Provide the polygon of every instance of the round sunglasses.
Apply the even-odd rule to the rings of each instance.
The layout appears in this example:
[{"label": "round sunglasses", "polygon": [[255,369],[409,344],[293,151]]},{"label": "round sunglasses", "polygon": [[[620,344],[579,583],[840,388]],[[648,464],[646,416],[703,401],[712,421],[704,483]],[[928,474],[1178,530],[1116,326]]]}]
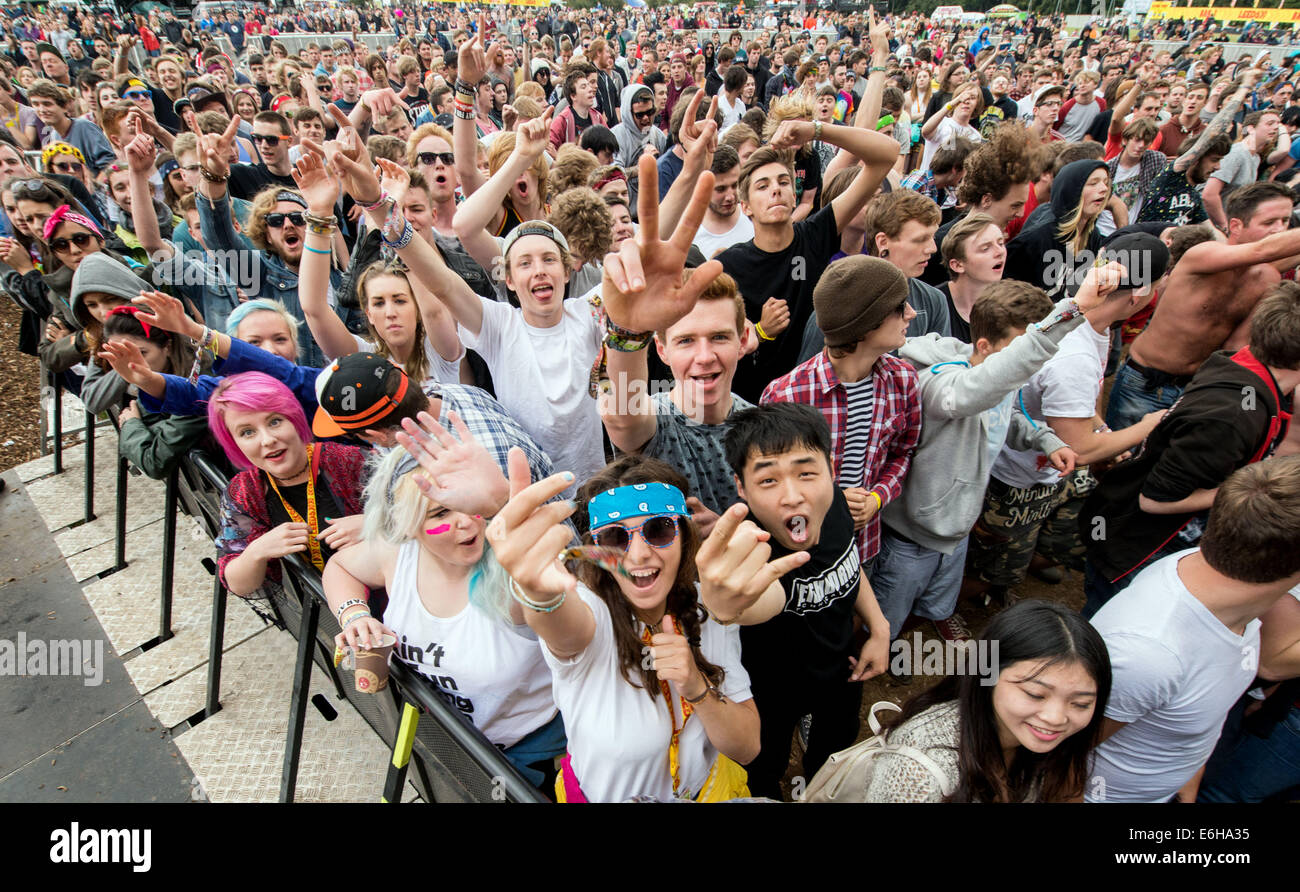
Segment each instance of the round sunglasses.
[{"label": "round sunglasses", "polygon": [[612,524],[592,531],[592,537],[597,545],[625,552],[630,546],[632,536],[638,532],[646,544],[655,548],[666,548],[674,542],[679,532],[677,515],[659,515],[647,518],[642,523],[630,528],[617,524]]}]

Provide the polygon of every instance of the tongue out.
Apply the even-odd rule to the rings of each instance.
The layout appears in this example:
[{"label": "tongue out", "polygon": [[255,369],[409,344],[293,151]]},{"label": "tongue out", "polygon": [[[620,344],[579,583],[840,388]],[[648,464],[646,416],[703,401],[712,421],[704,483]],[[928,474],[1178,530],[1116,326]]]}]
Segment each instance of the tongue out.
[{"label": "tongue out", "polygon": [[808,521],[806,517],[800,515],[796,515],[788,519],[785,524],[794,542],[801,544],[808,541]]}]

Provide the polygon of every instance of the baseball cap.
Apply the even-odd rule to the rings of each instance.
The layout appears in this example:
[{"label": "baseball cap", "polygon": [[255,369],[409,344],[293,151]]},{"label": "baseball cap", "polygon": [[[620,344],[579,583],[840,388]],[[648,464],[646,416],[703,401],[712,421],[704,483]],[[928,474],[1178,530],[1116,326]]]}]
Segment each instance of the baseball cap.
[{"label": "baseball cap", "polygon": [[1143,232],[1123,234],[1109,241],[1101,251],[1102,258],[1119,262],[1125,266],[1126,272],[1119,285],[1120,290],[1147,288],[1157,282],[1165,273],[1169,265],[1170,253],[1167,246],[1156,236]]},{"label": "baseball cap", "polygon": [[566,239],[557,227],[545,221],[539,220],[532,220],[520,224],[508,234],[504,241],[502,249],[502,257],[508,256],[509,250],[522,237],[528,235],[542,235],[552,239],[566,252],[571,251]]},{"label": "baseball cap", "polygon": [[[385,358],[373,353],[359,352],[335,360],[318,375],[315,386],[319,407],[312,421],[312,432],[319,437],[337,437],[375,427],[396,410],[410,387],[409,379],[402,370]],[[393,387],[394,375],[400,378]]]}]

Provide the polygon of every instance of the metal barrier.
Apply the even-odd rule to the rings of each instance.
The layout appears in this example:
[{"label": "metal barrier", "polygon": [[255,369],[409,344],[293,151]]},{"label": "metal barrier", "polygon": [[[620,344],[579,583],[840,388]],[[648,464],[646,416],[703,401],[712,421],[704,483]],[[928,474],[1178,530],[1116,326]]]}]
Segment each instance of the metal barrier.
[{"label": "metal barrier", "polygon": [[[283,590],[271,593],[271,605],[278,623],[298,638],[280,787],[280,802],[291,802],[295,796],[313,661],[329,676],[338,698],[347,700],[394,752],[394,763],[405,752],[398,778],[391,767],[384,797],[386,801],[399,801],[408,763],[416,768],[412,782],[426,801],[548,801],[479,731],[459,717],[427,680],[396,659],[391,663],[389,688],[376,694],[355,693],[350,672],[333,666],[333,640],[339,629],[331,612],[320,607],[327,604],[319,574],[297,554],[280,559]],[[197,449],[182,463],[177,504],[198,510],[198,520],[213,537],[220,529],[220,499],[229,481],[208,455]],[[221,660],[228,595],[217,576],[215,580],[209,658],[208,699],[203,718],[219,710]],[[420,713],[429,716],[432,721],[418,722]]]}]

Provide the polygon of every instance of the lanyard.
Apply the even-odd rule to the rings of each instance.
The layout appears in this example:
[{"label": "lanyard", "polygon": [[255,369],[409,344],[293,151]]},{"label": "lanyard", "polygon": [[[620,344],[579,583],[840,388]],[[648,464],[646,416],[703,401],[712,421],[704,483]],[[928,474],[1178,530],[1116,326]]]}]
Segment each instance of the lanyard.
[{"label": "lanyard", "polygon": [[[674,794],[678,794],[680,781],[680,735],[693,711],[692,705],[686,701],[684,697],[679,697],[683,718],[681,727],[677,727],[675,710],[672,705],[672,696],[669,682],[661,679],[659,684],[669,711],[672,731],[668,756]],[[644,644],[649,645],[652,640],[651,629],[647,625],[641,635]]]},{"label": "lanyard", "polygon": [[[310,471],[307,483],[308,517],[306,521],[309,528],[308,546],[312,564],[323,573],[324,565],[320,544],[317,537],[319,529],[319,524],[314,487],[317,468],[316,457],[314,453],[314,444],[309,444],[306,448]],[[303,519],[281,494],[273,476],[268,475],[271,485],[290,518],[294,523],[304,523]]]}]

